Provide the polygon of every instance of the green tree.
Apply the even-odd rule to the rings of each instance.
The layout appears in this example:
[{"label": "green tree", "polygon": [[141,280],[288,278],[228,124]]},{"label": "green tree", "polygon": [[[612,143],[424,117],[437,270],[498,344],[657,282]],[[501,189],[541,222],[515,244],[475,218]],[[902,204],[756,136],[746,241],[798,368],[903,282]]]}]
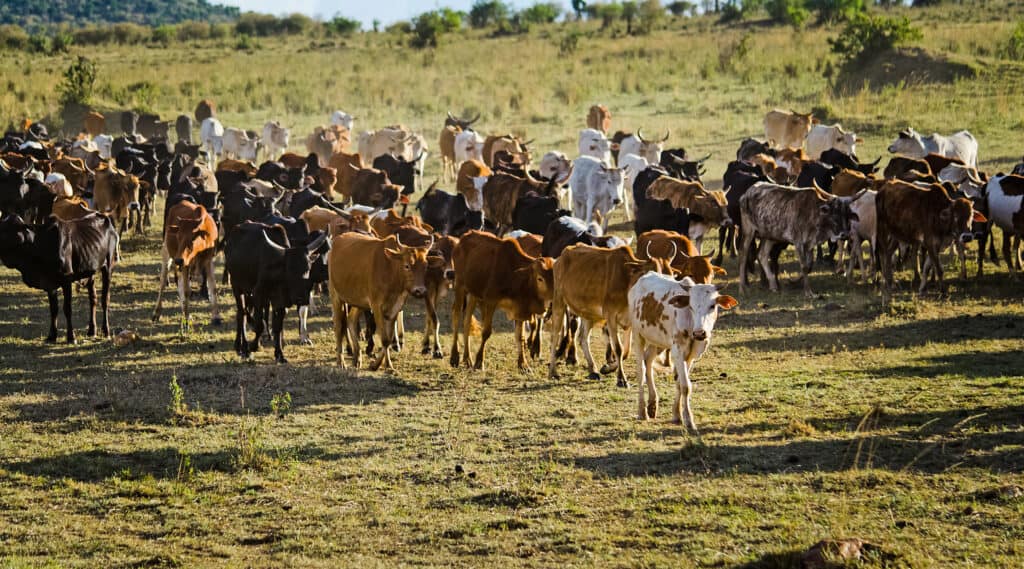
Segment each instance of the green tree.
[{"label": "green tree", "polygon": [[627,34],[633,34],[633,23],[636,19],[639,13],[638,7],[636,2],[632,0],[624,0],[621,5],[621,18],[626,21],[627,29]]},{"label": "green tree", "polygon": [[680,17],[688,14],[691,15],[695,14],[698,6],[693,2],[686,0],[676,0],[667,5],[667,8],[673,16]]},{"label": "green tree", "polygon": [[596,16],[602,20],[602,29],[605,29],[613,25],[616,20],[622,18],[623,14],[623,5],[616,3],[609,3],[605,4],[596,4],[591,6]]},{"label": "green tree", "polygon": [[583,0],[572,0],[571,5],[574,12],[577,20],[582,19],[583,12],[587,7],[587,3]]},{"label": "green tree", "polygon": [[[333,33],[342,36],[346,36],[351,35],[357,32],[361,29],[361,23],[357,20],[351,19],[336,15],[333,19],[324,23],[325,27]],[[376,23],[379,27],[379,22]]]},{"label": "green tree", "polygon": [[923,36],[921,30],[913,26],[906,17],[894,18],[879,16],[869,16],[862,13],[854,16],[837,36],[828,40],[832,52],[848,62],[862,62],[872,55],[891,50],[897,46],[920,40]]},{"label": "green tree", "polygon": [[540,24],[552,23],[561,15],[562,9],[560,5],[554,2],[544,2],[535,4],[521,11],[519,15],[525,22]]},{"label": "green tree", "polygon": [[865,5],[864,0],[810,0],[807,6],[818,12],[818,21],[822,23],[829,23],[849,20],[857,14],[865,11]]},{"label": "green tree", "polygon": [[811,13],[803,6],[803,0],[766,0],[765,7],[772,20],[778,23],[787,24],[797,28],[802,27],[809,17]]},{"label": "green tree", "polygon": [[509,5],[499,0],[476,0],[469,12],[468,19],[471,26],[475,28],[481,28],[499,24],[503,22],[507,21],[512,11]]},{"label": "green tree", "polygon": [[640,23],[640,33],[649,33],[665,18],[665,9],[661,4],[660,0],[643,0],[638,7],[638,12]]},{"label": "green tree", "polygon": [[88,103],[94,91],[97,75],[97,67],[95,63],[83,56],[78,56],[65,71],[62,81],[58,85],[59,100],[62,105],[78,104],[83,105]]},{"label": "green tree", "polygon": [[462,26],[462,14],[447,8],[423,13],[413,19],[412,26],[413,37],[412,44],[416,48],[437,47],[440,35],[457,30]]}]

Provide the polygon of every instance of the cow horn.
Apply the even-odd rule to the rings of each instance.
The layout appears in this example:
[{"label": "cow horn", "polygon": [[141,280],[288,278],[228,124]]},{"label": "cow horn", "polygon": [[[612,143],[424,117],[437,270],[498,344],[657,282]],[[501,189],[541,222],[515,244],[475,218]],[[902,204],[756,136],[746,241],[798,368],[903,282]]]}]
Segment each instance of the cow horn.
[{"label": "cow horn", "polygon": [[651,259],[650,248],[652,242],[648,240],[646,248],[645,253],[647,259]]},{"label": "cow horn", "polygon": [[727,288],[729,284],[728,282],[723,282],[725,283],[721,283],[714,285],[715,287],[716,292],[720,292]]},{"label": "cow horn", "polygon": [[637,129],[636,136],[641,142],[646,142],[642,134],[642,127],[641,129]]},{"label": "cow horn", "polygon": [[710,152],[702,158],[698,159],[697,161],[698,163],[702,163],[709,159],[712,155],[714,153],[710,153]]},{"label": "cow horn", "polygon": [[876,167],[878,167],[877,166],[882,158],[881,154],[875,161],[871,163],[871,166]]},{"label": "cow horn", "polygon": [[815,190],[819,192],[826,193],[818,184],[816,179],[812,179],[812,186]]},{"label": "cow horn", "polygon": [[308,253],[312,253],[320,248],[327,238],[328,236],[326,232],[321,232],[320,236],[318,237],[307,245],[307,249]]},{"label": "cow horn", "polygon": [[471,120],[467,121],[466,122],[467,125],[471,125],[476,122],[481,118],[481,113],[477,112],[479,113]]},{"label": "cow horn", "polygon": [[538,180],[531,175],[529,170],[528,169],[524,169],[525,173],[525,178],[529,181],[534,184],[546,184],[540,180]]},{"label": "cow horn", "polygon": [[571,177],[574,169],[574,165],[571,161],[568,171],[561,181],[557,182],[559,186],[566,184]]},{"label": "cow horn", "polygon": [[521,143],[519,144],[525,149],[527,146],[532,144],[536,139],[535,138]]},{"label": "cow horn", "polygon": [[397,232],[393,234],[396,239],[397,243],[400,248],[405,246],[401,242],[399,234]]},{"label": "cow horn", "polygon": [[429,251],[432,247],[434,243],[435,239],[435,238],[433,234],[431,234],[431,238],[429,243],[426,245],[426,249]]},{"label": "cow horn", "polygon": [[270,239],[265,230],[261,230],[261,234],[262,234],[266,242],[270,247],[276,251],[280,251],[284,249],[281,246],[275,243]]},{"label": "cow horn", "polygon": [[670,136],[671,131],[670,130],[666,130],[665,136],[660,140],[660,142],[664,142],[668,140]]},{"label": "cow horn", "polygon": [[426,155],[426,151],[421,149],[421,153],[413,160],[411,161],[414,163],[419,161]]},{"label": "cow horn", "polygon": [[980,186],[985,184],[978,176],[977,178],[974,174],[978,170],[971,168],[966,168],[966,174],[968,178],[974,183]]},{"label": "cow horn", "polygon": [[674,260],[678,252],[678,248],[675,242],[676,241],[671,241],[672,247],[672,252],[670,256],[668,257],[669,261],[670,262]]},{"label": "cow horn", "polygon": [[459,122],[459,120],[450,112],[452,111],[447,111],[447,118],[455,122]]},{"label": "cow horn", "polygon": [[714,257],[717,250],[716,248],[713,248],[710,254],[706,255],[701,255],[701,257],[708,259],[710,259]]}]

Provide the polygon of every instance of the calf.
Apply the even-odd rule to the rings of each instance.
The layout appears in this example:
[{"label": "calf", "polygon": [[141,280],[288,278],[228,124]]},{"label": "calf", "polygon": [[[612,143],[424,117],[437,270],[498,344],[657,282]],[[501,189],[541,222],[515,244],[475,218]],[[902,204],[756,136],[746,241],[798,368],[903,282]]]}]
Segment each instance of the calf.
[{"label": "calf", "polygon": [[710,284],[716,275],[725,275],[726,271],[721,267],[713,265],[711,261],[713,254],[707,255],[702,255],[690,239],[683,235],[669,231],[655,230],[641,234],[637,240],[638,257],[643,260],[654,258],[661,259],[669,264],[678,278],[689,277],[698,283],[703,284]]},{"label": "calf", "polygon": [[542,314],[551,296],[553,276],[553,261],[547,257],[533,258],[526,254],[515,239],[501,239],[486,233],[473,231],[466,234],[455,248],[453,254],[455,277],[452,311],[453,340],[450,362],[453,367],[459,366],[459,334],[464,329],[463,348],[468,364],[470,355],[469,332],[473,311],[479,303],[483,324],[481,343],[473,364],[476,369],[483,369],[484,347],[492,332],[492,321],[495,310],[501,308],[515,323],[515,333],[518,355],[518,366],[521,371],[528,369],[524,351],[524,326],[527,321]]},{"label": "calf", "polygon": [[[692,388],[691,373],[694,365],[709,347],[719,308],[730,310],[738,304],[732,296],[720,294],[721,285],[699,284],[688,278],[678,282],[670,276],[648,273],[637,280],[628,293],[628,308],[638,368],[638,420],[645,420],[656,417],[659,401],[654,379],[653,361],[662,350],[669,350],[675,365],[677,392],[673,408],[673,423],[683,423],[693,434],[697,433],[690,402]],[[649,398],[645,404],[645,383]]]},{"label": "calf", "polygon": [[89,297],[90,317],[88,332],[90,336],[96,336],[96,296],[94,276],[98,271],[101,277],[102,331],[105,337],[110,335],[109,317],[110,277],[117,258],[118,234],[110,217],[94,213],[72,221],[62,221],[52,217],[41,225],[26,225],[19,217],[8,214],[0,218],[0,261],[7,267],[18,270],[24,283],[32,288],[47,292],[50,309],[50,329],[46,341],[52,343],[57,342],[58,291],[63,292],[63,310],[67,327],[66,338],[69,345],[76,342],[72,320],[72,283],[85,280]]},{"label": "calf", "polygon": [[260,143],[259,138],[250,138],[244,130],[235,128],[225,128],[222,140],[222,154],[229,158],[237,158],[241,160],[247,160],[256,161]]},{"label": "calf", "polygon": [[[523,178],[501,172],[496,172],[487,179],[482,188],[483,210],[487,219],[497,224],[499,228],[499,233],[506,231],[514,225],[516,207],[521,196],[526,196],[530,191],[540,196],[557,196],[558,186],[557,181],[545,182],[535,179],[528,173]],[[557,197],[554,202],[546,202],[557,204]]]},{"label": "calf", "polygon": [[389,154],[384,154],[374,159],[372,164],[374,168],[385,172],[392,183],[402,187],[401,194],[403,198],[403,203],[407,203],[407,197],[415,192],[417,179],[421,176],[422,172],[419,165],[419,157],[409,162],[400,156],[396,157]]},{"label": "calf", "polygon": [[[326,234],[318,232],[302,244],[292,245],[282,226],[251,222],[246,222],[236,227],[228,237],[225,247],[225,269],[231,276],[231,285],[236,307],[236,322],[235,351],[244,359],[250,359],[252,350],[258,350],[264,324],[263,313],[269,309],[272,313],[272,333],[275,361],[279,363],[287,363],[283,350],[282,329],[287,306],[308,306],[313,285],[311,273],[314,264],[329,248]],[[254,321],[255,339],[250,343],[246,337],[246,318]]]},{"label": "calf", "polygon": [[130,213],[135,216],[134,225],[136,233],[142,233],[142,225],[140,199],[140,183],[138,177],[109,166],[96,172],[94,191],[94,204],[96,209],[101,212],[110,213],[113,220],[119,228],[121,234],[128,224]]},{"label": "calf", "polygon": [[442,236],[432,243],[427,258],[427,271],[425,277],[425,282],[427,289],[425,298],[426,312],[425,324],[421,354],[431,354],[435,358],[443,358],[439,335],[440,327],[437,311],[441,297],[454,281],[454,271],[452,261],[454,249],[459,242],[458,238],[450,236]]},{"label": "calf", "polygon": [[178,295],[182,308],[184,321],[189,322],[189,288],[193,270],[197,270],[208,285],[208,293],[211,306],[211,323],[218,326],[221,322],[217,302],[213,267],[218,231],[214,220],[204,207],[188,201],[183,201],[169,208],[167,217],[162,249],[162,257],[160,277],[160,286],[155,310],[152,318],[154,322],[160,320],[162,305],[162,296],[168,281],[167,277],[172,265],[177,279]]},{"label": "calf", "polygon": [[353,366],[359,368],[361,359],[356,326],[360,310],[371,310],[375,321],[375,327],[380,335],[382,350],[370,366],[370,370],[376,370],[384,363],[388,369],[393,369],[390,353],[395,331],[395,321],[409,294],[421,299],[427,292],[425,280],[429,247],[405,247],[397,236],[380,239],[351,232],[333,238],[329,260],[330,292],[333,309],[333,325],[336,343],[336,355],[339,366],[344,367],[344,344],[348,343],[353,355]]},{"label": "calf", "polygon": [[341,201],[346,202],[351,198],[353,191],[353,182],[358,172],[364,168],[364,164],[361,157],[358,153],[342,153],[334,153],[330,158],[328,165],[336,170],[337,174],[335,186],[331,189],[325,192],[325,196],[331,200],[335,200],[334,193],[337,192]]},{"label": "calf", "polygon": [[415,207],[425,223],[430,225],[443,235],[451,235],[457,237],[470,230],[483,230],[484,222],[483,211],[471,211],[463,194],[452,195],[438,189],[436,189],[436,183],[431,185]]},{"label": "calf", "polygon": [[747,285],[748,259],[753,250],[754,238],[760,238],[759,250],[757,256],[772,291],[778,292],[778,275],[771,257],[773,247],[777,244],[791,243],[795,246],[801,269],[805,296],[813,296],[809,281],[809,273],[813,264],[815,247],[827,239],[837,239],[848,234],[850,221],[858,218],[851,212],[848,202],[815,189],[802,189],[760,182],[750,188],[740,200],[741,222],[743,229],[743,243],[740,250],[740,292],[744,292]]}]

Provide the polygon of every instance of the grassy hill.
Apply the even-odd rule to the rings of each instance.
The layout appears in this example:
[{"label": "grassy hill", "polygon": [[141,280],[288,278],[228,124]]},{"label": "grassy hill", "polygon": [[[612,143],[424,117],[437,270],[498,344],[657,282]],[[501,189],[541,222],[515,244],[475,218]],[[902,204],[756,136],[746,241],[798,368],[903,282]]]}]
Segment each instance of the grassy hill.
[{"label": "grassy hill", "polygon": [[213,4],[203,0],[19,0],[0,3],[0,24],[15,24],[24,27],[34,27],[61,24],[79,25],[128,22],[149,25],[173,24],[188,20],[219,22],[228,21],[238,18],[239,8]]}]

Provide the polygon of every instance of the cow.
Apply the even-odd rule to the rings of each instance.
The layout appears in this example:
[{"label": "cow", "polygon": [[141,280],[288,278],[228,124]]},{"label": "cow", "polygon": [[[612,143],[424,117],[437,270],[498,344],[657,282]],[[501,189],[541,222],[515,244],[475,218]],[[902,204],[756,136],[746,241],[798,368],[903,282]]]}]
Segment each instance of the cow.
[{"label": "cow", "polygon": [[760,239],[757,257],[766,275],[771,292],[779,292],[778,275],[771,257],[774,244],[794,244],[801,269],[804,292],[807,297],[814,296],[809,281],[809,273],[813,264],[815,247],[829,238],[836,240],[849,234],[850,222],[858,218],[851,210],[848,201],[814,189],[803,189],[763,182],[757,182],[739,199],[743,242],[740,249],[740,293],[745,292],[747,284],[748,258],[754,251],[754,238]]},{"label": "cow", "polygon": [[427,190],[415,207],[425,223],[430,225],[442,235],[449,235],[458,237],[470,230],[482,230],[484,225],[483,212],[470,210],[464,195],[458,194],[453,195],[436,188],[436,181]]},{"label": "cow", "polygon": [[296,168],[290,168],[279,162],[268,161],[261,164],[257,171],[256,178],[263,181],[270,182],[288,190],[297,190],[303,187],[307,170],[305,164]]},{"label": "cow", "polygon": [[[988,217],[992,224],[1001,228],[1003,233],[1002,242],[1002,252],[1012,278],[1017,279],[1016,271],[1020,265],[1020,244],[1024,234],[1024,176],[1012,174],[1010,175],[996,175],[989,179],[985,191],[985,202],[987,206]],[[979,275],[983,269],[983,251],[979,250]]]},{"label": "cow", "polygon": [[604,235],[599,225],[594,223],[587,224],[583,220],[567,215],[562,215],[549,223],[543,235],[541,256],[545,257],[558,258],[563,250],[571,245],[582,244],[606,248],[611,248],[629,245],[631,239],[625,240],[614,235]]},{"label": "cow", "polygon": [[50,327],[46,342],[53,343],[57,342],[58,291],[63,292],[63,309],[66,325],[66,340],[69,345],[76,342],[72,319],[72,284],[85,279],[90,308],[89,336],[96,336],[96,295],[94,279],[97,272],[101,276],[102,334],[110,336],[109,307],[111,273],[117,260],[118,234],[110,218],[96,212],[74,220],[63,221],[53,217],[38,225],[27,225],[17,215],[5,214],[0,220],[0,260],[5,266],[19,271],[23,282],[31,288],[45,291],[49,300],[50,314]]},{"label": "cow", "polygon": [[[609,334],[613,362],[622,362],[623,350],[618,333],[620,328],[629,329],[628,303],[627,297],[630,287],[644,274],[650,271],[669,272],[667,264],[660,259],[639,260],[628,246],[609,249],[579,244],[564,249],[554,266],[551,317],[551,356],[549,362],[549,378],[556,378],[559,347],[562,340],[562,326],[568,310],[582,319],[583,351],[588,367],[588,379],[601,379],[589,346],[590,330],[596,326],[606,326]],[[623,365],[615,365],[618,387],[628,387]]]},{"label": "cow", "polygon": [[260,145],[260,140],[257,138],[250,138],[244,130],[231,127],[224,129],[221,146],[221,153],[224,157],[250,161],[256,161]]},{"label": "cow", "polygon": [[354,122],[357,117],[341,110],[336,110],[332,113],[329,124],[343,127],[351,133],[354,129]]},{"label": "cow", "polygon": [[[267,153],[268,159],[273,160],[281,153],[287,150],[290,140],[290,130],[284,127],[277,121],[269,121],[264,124],[262,134],[262,141]],[[323,159],[326,164],[326,162],[328,156]]]},{"label": "cow", "polygon": [[653,258],[660,258],[669,264],[678,278],[689,277],[699,284],[710,284],[716,275],[725,275],[726,271],[721,267],[712,264],[711,259],[714,253],[707,255],[701,255],[699,250],[690,239],[683,235],[675,232],[662,230],[652,230],[639,235],[637,239],[637,247],[638,257],[642,260]]},{"label": "cow", "polygon": [[554,196],[545,196],[531,190],[522,195],[516,200],[515,207],[512,213],[512,229],[521,230],[536,234],[545,234],[550,223],[555,219],[570,214],[567,210],[559,209],[559,200]]},{"label": "cow", "polygon": [[148,113],[143,113],[139,115],[137,128],[140,135],[147,139],[168,141],[169,137],[170,122],[166,121],[161,121],[159,115]]},{"label": "cow", "polygon": [[454,143],[454,168],[456,168],[462,163],[468,160],[474,160],[481,161],[483,145],[485,139],[477,132],[471,130],[459,132],[456,136]]},{"label": "cow", "polygon": [[314,206],[301,213],[300,218],[305,221],[310,232],[317,231],[325,231],[332,237],[348,231],[355,231],[369,235],[373,234],[370,224],[370,215],[357,210],[349,211],[330,209],[318,206]]},{"label": "cow", "polygon": [[434,241],[427,255],[427,271],[425,277],[427,292],[425,297],[426,311],[425,325],[421,351],[423,355],[430,354],[436,359],[444,358],[440,343],[440,328],[437,311],[441,297],[454,281],[454,271],[452,263],[452,254],[460,239],[450,236],[442,236]]},{"label": "cow", "polygon": [[628,220],[634,220],[633,215],[631,211],[630,202],[633,202],[632,207],[633,210],[637,209],[641,203],[637,201],[633,195],[635,182],[642,172],[644,172],[651,164],[644,158],[635,154],[623,154],[620,152],[618,161],[618,165],[623,171],[625,177],[624,182],[624,189],[627,194],[624,204],[625,213]]},{"label": "cow", "polygon": [[675,208],[669,200],[647,198],[647,189],[658,179],[669,174],[667,170],[657,165],[646,168],[637,175],[633,182],[632,197],[633,201],[636,205],[636,217],[634,225],[634,231],[636,236],[653,229],[664,229],[688,235],[690,222],[689,215],[689,210],[685,208]]},{"label": "cow", "polygon": [[225,132],[223,125],[216,119],[211,117],[202,121],[200,127],[200,141],[206,156],[207,163],[211,165],[215,163],[214,159],[220,156],[223,150],[223,139]]},{"label": "cow", "polygon": [[588,128],[596,130],[605,135],[609,132],[611,124],[611,114],[607,106],[603,105],[594,105],[589,108],[586,123]]},{"label": "cow", "polygon": [[[710,344],[719,309],[730,310],[739,304],[734,297],[720,294],[721,285],[699,284],[688,278],[678,281],[666,275],[648,273],[637,280],[628,292],[628,312],[632,329],[632,344],[636,354],[638,385],[638,420],[648,420],[657,416],[659,401],[654,379],[654,361],[660,351],[669,350],[675,365],[677,392],[673,408],[673,423],[682,424],[697,435],[690,402],[692,387],[691,372],[696,362],[705,352]],[[645,386],[648,398],[645,404]]]},{"label": "cow", "polygon": [[880,183],[875,179],[855,170],[843,169],[833,178],[829,188],[821,187],[833,195],[840,197],[850,197],[856,195],[862,190],[874,187]]},{"label": "cow", "polygon": [[340,126],[332,125],[330,126],[318,126],[306,139],[306,145],[308,152],[318,155],[320,165],[328,165],[331,157],[335,154],[349,151],[351,143],[351,135],[349,131]]},{"label": "cow", "polygon": [[454,115],[448,110],[444,125],[447,126],[456,126],[465,131],[470,130],[471,126],[479,120],[481,116],[479,112],[473,119],[463,119]]},{"label": "cow", "polygon": [[924,175],[932,175],[933,173],[928,162],[921,158],[912,158],[898,155],[891,158],[883,172],[884,179],[902,179],[910,172],[917,172]]},{"label": "cow", "polygon": [[83,118],[83,131],[87,133],[90,137],[95,137],[105,132],[106,122],[104,115],[94,111],[89,111]]},{"label": "cow", "polygon": [[371,310],[375,323],[375,327],[380,335],[382,351],[370,365],[370,370],[377,370],[383,363],[389,369],[393,369],[390,352],[394,337],[396,319],[409,294],[421,299],[428,293],[425,280],[428,265],[427,254],[430,248],[404,246],[396,235],[383,239],[350,232],[334,237],[329,258],[329,287],[333,310],[333,326],[336,343],[336,355],[339,366],[345,367],[344,344],[349,344],[353,357],[353,366],[359,368],[361,358],[356,327],[360,310]]},{"label": "cow", "polygon": [[794,148],[786,147],[778,150],[774,159],[777,165],[785,169],[791,177],[799,177],[804,165],[810,162],[810,158],[802,148]]},{"label": "cow", "polygon": [[[460,166],[456,181],[456,191],[465,198],[467,204],[471,211],[483,211],[483,195],[481,189],[487,178],[493,174],[491,168],[486,165],[481,161],[477,160],[468,160]],[[476,182],[483,179],[483,182]]]},{"label": "cow", "polygon": [[529,192],[533,192],[541,196],[553,196],[557,195],[559,183],[564,181],[550,181],[546,182],[535,179],[528,173],[522,178],[501,172],[496,172],[488,178],[482,187],[483,209],[485,217],[497,225],[500,234],[512,227],[515,220],[515,210],[520,198]]},{"label": "cow", "polygon": [[332,154],[328,163],[330,167],[336,169],[337,175],[337,179],[334,188],[325,191],[325,196],[333,201],[335,192],[337,192],[342,202],[348,201],[352,194],[352,185],[358,171],[365,167],[360,155],[357,153],[346,153],[345,152]]},{"label": "cow", "polygon": [[833,149],[849,156],[855,156],[855,145],[864,142],[855,133],[843,130],[841,124],[830,125],[814,124],[806,137],[807,153],[812,160],[819,160],[824,152]]},{"label": "cow", "polygon": [[199,101],[194,111],[194,115],[196,122],[201,123],[208,119],[216,116],[216,107],[213,101],[208,99],[204,99]]},{"label": "cow", "polygon": [[[231,285],[236,307],[236,331],[234,347],[240,358],[249,359],[253,350],[258,350],[264,323],[262,315],[269,308],[272,314],[272,334],[275,361],[280,364],[288,363],[283,352],[283,322],[287,306],[308,306],[313,285],[310,274],[314,264],[330,248],[326,233],[311,234],[308,243],[292,244],[281,226],[252,222],[246,222],[234,228],[227,238],[225,248],[225,269],[231,276]],[[246,318],[254,321],[255,339],[250,343],[246,336]]]},{"label": "cow", "polygon": [[608,165],[612,165],[611,142],[600,130],[589,128],[580,131],[579,135],[578,146],[579,155],[584,156],[590,156],[602,161]]},{"label": "cow", "polygon": [[949,166],[955,164],[971,168],[975,168],[972,166],[968,166],[961,158],[954,156],[946,156],[935,153],[930,153],[922,159],[927,162],[932,173],[936,175]]},{"label": "cow", "polygon": [[888,148],[890,153],[903,155],[912,158],[923,158],[929,154],[933,153],[962,160],[964,164],[973,167],[977,167],[978,142],[969,131],[961,130],[947,137],[936,133],[923,137],[911,127],[899,132],[897,137]]},{"label": "cow", "polygon": [[574,216],[589,222],[595,219],[595,214],[599,215],[602,221],[602,229],[607,230],[608,218],[612,209],[623,202],[623,174],[621,169],[610,166],[590,156],[581,156],[574,160],[572,172],[569,181]]},{"label": "cow", "polygon": [[460,362],[459,335],[464,330],[462,351],[465,355],[467,366],[470,362],[469,332],[474,308],[479,305],[482,317],[481,344],[473,362],[474,369],[483,369],[484,348],[492,332],[492,321],[495,310],[500,308],[514,321],[518,368],[522,371],[528,370],[524,350],[524,328],[526,322],[544,313],[546,305],[550,301],[553,284],[553,260],[547,257],[533,258],[526,254],[515,239],[502,239],[483,232],[471,231],[463,236],[453,252],[453,264],[455,275],[451,320],[453,332],[450,364],[457,368]]},{"label": "cow", "polygon": [[193,124],[192,117],[182,114],[177,117],[175,124],[175,129],[177,137],[179,143],[190,144],[192,143],[192,132]]},{"label": "cow", "polygon": [[142,232],[140,196],[140,182],[137,177],[112,167],[108,167],[97,171],[95,175],[94,196],[94,204],[97,211],[109,213],[118,228],[119,234],[128,226],[130,216],[134,215],[133,223],[137,234]]},{"label": "cow", "polygon": [[402,227],[413,227],[423,230],[424,235],[430,235],[433,231],[433,227],[425,223],[417,216],[400,216],[394,208],[383,210],[370,217],[370,225],[377,237],[382,239],[394,234]]},{"label": "cow", "polygon": [[736,152],[736,160],[742,162],[750,162],[752,158],[758,154],[765,154],[774,157],[776,152],[769,142],[764,142],[751,138],[744,138]]},{"label": "cow", "polygon": [[162,296],[168,281],[168,272],[173,268],[177,278],[178,295],[182,308],[184,321],[189,323],[189,287],[194,270],[208,285],[208,295],[211,306],[211,324],[216,325],[222,323],[217,304],[213,264],[216,251],[218,232],[215,221],[203,206],[187,201],[182,201],[171,207],[167,213],[164,231],[164,237],[161,251],[160,284],[155,310],[152,318],[154,322],[159,321],[162,309]]},{"label": "cow", "polygon": [[701,181],[701,177],[706,173],[706,168],[705,163],[711,157],[710,153],[699,159],[695,160],[690,160],[686,153],[685,149],[680,148],[664,150],[661,157],[660,166],[669,171],[672,176],[681,179],[692,181]]},{"label": "cow", "polygon": [[440,134],[439,143],[439,148],[442,165],[442,178],[446,181],[454,181],[457,163],[455,150],[457,137],[463,132],[460,127],[448,125],[443,128]]},{"label": "cow", "polygon": [[[857,220],[851,220],[849,233],[850,247],[850,256],[848,266],[846,271],[848,283],[853,283],[855,264],[859,265],[861,277],[867,280],[873,280],[875,265],[874,252],[876,248],[876,197],[877,193],[874,189],[862,192],[854,199],[850,201],[850,210],[857,216]],[[868,265],[870,271],[866,271],[865,267],[862,244],[866,240],[870,243]]]},{"label": "cow", "polygon": [[122,132],[127,135],[135,135],[137,132],[137,125],[139,117],[138,113],[131,111],[125,111],[120,114],[120,123]]},{"label": "cow", "polygon": [[385,209],[391,208],[398,200],[400,192],[405,188],[391,183],[386,172],[372,168],[363,168],[356,171],[352,181],[352,202],[356,204]]},{"label": "cow", "polygon": [[51,172],[63,175],[71,185],[75,193],[79,195],[86,193],[90,182],[91,172],[83,159],[64,156],[50,162]]},{"label": "cow", "polygon": [[628,136],[621,140],[618,145],[618,155],[633,154],[645,158],[649,164],[659,164],[661,160],[664,144],[670,136],[671,132],[667,130],[663,138],[656,140],[649,140],[644,138],[642,134],[642,129],[638,129],[635,135]]},{"label": "cow", "polygon": [[371,164],[375,158],[384,154],[399,155],[406,155],[406,149],[411,147],[410,133],[405,131],[393,128],[386,128],[375,131],[363,131],[358,138],[358,151],[364,163]]},{"label": "cow", "polygon": [[686,208],[689,212],[688,235],[694,241],[698,251],[702,249],[702,244],[705,234],[713,227],[726,228],[734,223],[727,211],[727,199],[723,191],[706,191],[699,182],[689,182],[663,176],[654,181],[647,189],[645,198],[669,201],[672,207],[678,209]]},{"label": "cow", "polygon": [[483,160],[486,165],[491,168],[495,168],[495,162],[494,158],[497,153],[503,151],[507,152],[512,155],[516,163],[523,165],[525,167],[529,165],[531,161],[531,154],[527,147],[533,140],[524,142],[517,136],[510,134],[503,135],[492,135],[485,138],[482,150]]},{"label": "cow", "polygon": [[67,198],[59,197],[53,201],[50,212],[61,221],[69,221],[82,218],[95,212],[95,210],[91,209],[86,201],[78,197],[73,197]]},{"label": "cow", "polygon": [[407,197],[415,192],[417,180],[422,174],[419,158],[409,161],[401,156],[393,156],[389,154],[385,154],[373,159],[372,167],[385,172],[392,183],[402,187],[401,194],[403,198],[403,203],[407,203]]},{"label": "cow", "polygon": [[766,114],[763,122],[767,141],[771,148],[802,148],[806,138],[817,121],[812,117],[813,113],[802,114],[794,111],[787,111],[775,109]]},{"label": "cow", "polygon": [[840,167],[846,169],[855,170],[867,175],[873,174],[877,172],[879,163],[882,157],[880,155],[873,163],[863,163],[859,162],[855,155],[845,153],[839,150],[834,148],[823,151],[818,161],[831,165]]},{"label": "cow", "polygon": [[[951,198],[942,184],[933,184],[926,188],[898,180],[890,180],[879,189],[876,198],[876,230],[877,250],[883,281],[882,289],[883,301],[886,305],[891,301],[893,282],[893,269],[892,256],[898,244],[909,245],[913,251],[915,279],[920,277],[916,259],[917,248],[923,248],[927,259],[926,269],[930,266],[938,281],[941,292],[946,293],[943,271],[938,254],[955,241],[966,243],[973,238],[970,226],[972,221],[982,223],[988,221],[981,213],[974,211],[972,203],[968,198]],[[923,294],[928,284],[927,272],[920,280],[919,294]]]}]

